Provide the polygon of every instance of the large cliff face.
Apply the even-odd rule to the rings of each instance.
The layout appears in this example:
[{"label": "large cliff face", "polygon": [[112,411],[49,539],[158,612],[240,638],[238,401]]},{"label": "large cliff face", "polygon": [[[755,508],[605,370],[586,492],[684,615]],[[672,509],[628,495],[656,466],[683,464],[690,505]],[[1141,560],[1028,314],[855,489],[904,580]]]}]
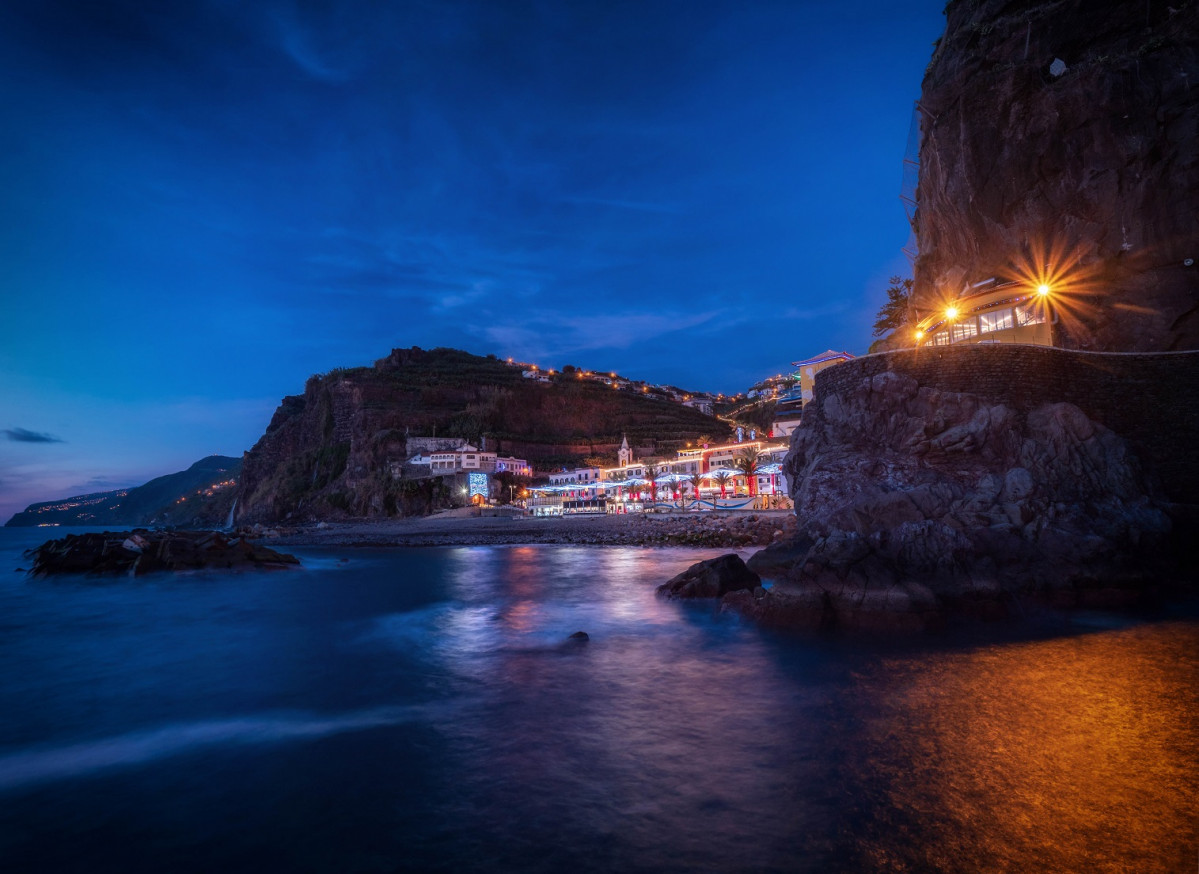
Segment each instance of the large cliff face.
[{"label": "large cliff face", "polygon": [[1105,355],[1022,346],[963,346],[942,350],[912,350],[860,358],[822,373],[785,463],[799,524],[797,542],[757,553],[749,567],[781,584],[768,595],[739,596],[741,607],[764,617],[854,625],[918,625],[952,610],[995,612],[1031,595],[1068,606],[1132,597],[1179,574],[1189,552],[1180,551],[1194,517],[1197,464],[1187,449],[1199,436],[1199,418],[1184,411],[1176,421],[1160,415],[1188,396],[1199,369],[1199,354]]},{"label": "large cliff face", "polygon": [[946,8],[947,26],[923,83],[915,295],[921,307],[932,309],[943,296],[988,277],[1049,276],[1059,294],[1061,346],[1116,351],[1199,349],[1199,5],[1193,0],[1148,3],[1125,0],[952,0]]},{"label": "large cliff face", "polygon": [[346,515],[367,517],[424,512],[450,497],[434,480],[398,476],[412,451],[411,437],[450,437],[528,460],[536,467],[582,459],[589,455],[615,455],[623,434],[638,447],[660,442],[664,450],[702,435],[723,436],[729,429],[723,422],[687,407],[568,374],[556,374],[549,383],[522,378],[521,369],[495,359],[451,349],[412,349],[398,349],[369,367],[340,370],[309,379],[303,394],[284,398],[261,439],[245,457],[236,515],[238,522],[273,522],[289,518],[318,519]]}]

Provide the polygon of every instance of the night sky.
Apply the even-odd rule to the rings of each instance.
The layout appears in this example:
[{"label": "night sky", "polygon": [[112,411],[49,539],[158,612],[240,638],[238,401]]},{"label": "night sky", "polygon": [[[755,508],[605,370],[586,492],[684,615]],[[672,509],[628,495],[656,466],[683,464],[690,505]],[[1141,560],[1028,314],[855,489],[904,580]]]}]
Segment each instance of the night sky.
[{"label": "night sky", "polygon": [[898,193],[913,100],[943,24],[942,2],[748,2],[503,2],[374,2],[6,0],[0,7],[0,243],[4,307],[0,338],[0,521],[31,502],[140,483],[214,453],[238,455],[257,440],[282,395],[298,393],[309,374],[374,361],[396,346],[452,346],[559,367],[568,363],[699,390],[734,392],[826,348],[864,353],[888,276],[909,270],[901,249],[909,233]]}]

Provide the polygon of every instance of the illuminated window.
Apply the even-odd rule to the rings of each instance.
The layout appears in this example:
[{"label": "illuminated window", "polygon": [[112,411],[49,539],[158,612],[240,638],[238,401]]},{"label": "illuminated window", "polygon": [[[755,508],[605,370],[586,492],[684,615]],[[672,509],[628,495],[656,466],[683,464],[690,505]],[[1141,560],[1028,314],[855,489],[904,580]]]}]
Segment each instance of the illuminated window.
[{"label": "illuminated window", "polygon": [[1014,328],[1012,309],[1002,309],[979,314],[979,333],[985,333]]},{"label": "illuminated window", "polygon": [[978,331],[977,322],[973,319],[969,319],[952,325],[952,342],[959,342],[977,335]]},{"label": "illuminated window", "polygon": [[1043,324],[1046,320],[1044,309],[1033,304],[1016,308],[1016,318],[1018,325],[1022,326],[1038,324]]}]

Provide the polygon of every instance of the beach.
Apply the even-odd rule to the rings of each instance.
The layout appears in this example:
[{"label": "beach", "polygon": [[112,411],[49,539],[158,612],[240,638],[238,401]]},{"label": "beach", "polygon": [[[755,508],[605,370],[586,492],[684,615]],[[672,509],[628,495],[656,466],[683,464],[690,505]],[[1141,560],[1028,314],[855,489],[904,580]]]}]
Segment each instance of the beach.
[{"label": "beach", "polygon": [[536,517],[512,514],[488,516],[468,507],[423,517],[315,523],[291,527],[251,529],[249,533],[281,546],[408,546],[559,544],[598,545],[684,546],[743,548],[766,545],[792,536],[797,523],[793,511],[724,512]]}]

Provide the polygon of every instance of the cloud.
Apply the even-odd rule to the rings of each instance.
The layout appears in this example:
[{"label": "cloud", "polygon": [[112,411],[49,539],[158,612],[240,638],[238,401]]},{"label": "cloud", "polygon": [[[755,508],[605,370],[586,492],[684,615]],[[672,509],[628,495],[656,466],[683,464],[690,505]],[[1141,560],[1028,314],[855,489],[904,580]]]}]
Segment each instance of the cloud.
[{"label": "cloud", "polygon": [[115,479],[105,476],[95,476],[85,481],[69,486],[70,490],[75,494],[102,492],[128,488],[132,488],[128,479]]},{"label": "cloud", "polygon": [[642,344],[667,342],[662,339],[685,331],[695,337],[708,335],[712,330],[726,330],[739,319],[720,308],[694,312],[664,312],[650,313],[634,311],[596,315],[577,316],[565,313],[516,323],[491,323],[478,332],[489,342],[498,345],[507,353],[536,360],[543,357],[552,358],[604,349],[625,349]]},{"label": "cloud", "polygon": [[61,443],[65,441],[47,433],[30,431],[20,427],[11,429],[4,429],[1,433],[3,433],[7,439],[17,442],[36,443]]}]

